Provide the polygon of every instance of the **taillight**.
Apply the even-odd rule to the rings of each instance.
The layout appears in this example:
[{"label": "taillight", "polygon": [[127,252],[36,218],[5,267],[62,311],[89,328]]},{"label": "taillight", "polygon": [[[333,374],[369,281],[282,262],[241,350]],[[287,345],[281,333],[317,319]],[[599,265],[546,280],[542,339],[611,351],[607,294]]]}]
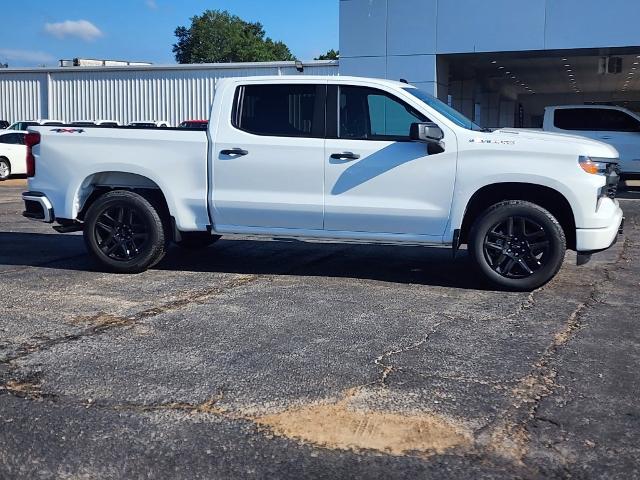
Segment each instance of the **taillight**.
[{"label": "taillight", "polygon": [[24,140],[26,147],[26,163],[27,177],[35,177],[35,158],[32,151],[32,147],[39,144],[41,140],[41,135],[37,132],[29,132],[25,135]]}]

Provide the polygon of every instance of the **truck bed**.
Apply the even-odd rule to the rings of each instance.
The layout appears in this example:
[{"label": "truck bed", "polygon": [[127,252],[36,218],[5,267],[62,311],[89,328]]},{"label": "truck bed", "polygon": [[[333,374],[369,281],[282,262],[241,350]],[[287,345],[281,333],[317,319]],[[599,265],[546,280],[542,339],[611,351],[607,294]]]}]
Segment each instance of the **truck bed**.
[{"label": "truck bed", "polygon": [[[29,129],[40,133],[42,142],[33,149],[36,160],[36,176],[30,180],[30,190],[45,193],[57,207],[55,214],[57,218],[75,219],[86,198],[94,187],[106,183],[138,188],[160,188],[176,220],[178,229],[185,231],[205,230],[210,223],[207,206],[208,190],[208,143],[206,131],[174,128],[102,127],[50,127],[42,126]],[[68,189],[61,189],[60,185],[69,185]]]}]

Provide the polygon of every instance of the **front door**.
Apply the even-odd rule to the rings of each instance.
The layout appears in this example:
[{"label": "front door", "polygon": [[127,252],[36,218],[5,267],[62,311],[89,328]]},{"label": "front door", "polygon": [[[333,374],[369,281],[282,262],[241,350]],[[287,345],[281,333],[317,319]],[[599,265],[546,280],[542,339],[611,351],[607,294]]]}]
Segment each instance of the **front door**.
[{"label": "front door", "polygon": [[327,138],[325,165],[325,230],[338,231],[418,235],[432,236],[437,242],[444,233],[450,211],[456,172],[457,144],[453,132],[445,130],[445,147],[410,141],[409,135],[411,123],[430,121],[426,116],[392,94],[368,87],[329,85],[327,120],[336,123],[331,140]]},{"label": "front door", "polygon": [[231,118],[220,122],[213,154],[213,200],[216,228],[233,230],[242,227],[262,229],[300,229],[321,230],[323,223],[323,195],[325,115],[326,84],[253,84],[239,86],[234,94],[234,109],[222,114]]}]

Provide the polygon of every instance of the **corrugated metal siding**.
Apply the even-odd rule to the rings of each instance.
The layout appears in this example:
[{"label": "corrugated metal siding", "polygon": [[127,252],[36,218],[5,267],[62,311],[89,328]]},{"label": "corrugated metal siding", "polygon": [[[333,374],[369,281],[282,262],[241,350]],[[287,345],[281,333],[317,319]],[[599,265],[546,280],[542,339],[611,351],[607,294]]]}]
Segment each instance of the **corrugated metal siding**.
[{"label": "corrugated metal siding", "polygon": [[47,83],[47,75],[42,73],[33,74],[21,73],[14,73],[0,70],[1,73],[0,78],[0,120],[7,120],[40,118],[42,111],[42,107],[46,100],[42,95],[46,95]]},{"label": "corrugated metal siding", "polygon": [[[192,66],[107,68],[75,68],[13,72],[0,70],[0,118],[11,121],[36,118],[50,118],[70,122],[76,120],[112,119],[125,123],[138,120],[166,120],[175,125],[186,119],[208,118],[217,78],[265,75],[288,75],[299,74],[291,62],[278,63]],[[338,75],[337,62],[304,63],[304,75]]]}]

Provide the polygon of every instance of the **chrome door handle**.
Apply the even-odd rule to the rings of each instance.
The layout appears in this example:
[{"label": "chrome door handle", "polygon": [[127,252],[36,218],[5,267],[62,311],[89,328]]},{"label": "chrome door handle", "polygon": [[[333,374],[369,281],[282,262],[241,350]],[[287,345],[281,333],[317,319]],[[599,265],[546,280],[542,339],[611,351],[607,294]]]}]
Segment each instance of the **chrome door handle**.
[{"label": "chrome door handle", "polygon": [[244,156],[250,153],[246,150],[238,148],[234,148],[232,149],[225,149],[220,151],[221,156],[222,155],[235,156]]},{"label": "chrome door handle", "polygon": [[352,153],[353,152],[345,152],[341,153],[335,153],[331,155],[332,160],[333,159],[344,160],[356,160],[360,158],[360,155]]},{"label": "chrome door handle", "polygon": [[608,140],[612,138],[611,136],[602,136],[599,138],[606,140]]}]

